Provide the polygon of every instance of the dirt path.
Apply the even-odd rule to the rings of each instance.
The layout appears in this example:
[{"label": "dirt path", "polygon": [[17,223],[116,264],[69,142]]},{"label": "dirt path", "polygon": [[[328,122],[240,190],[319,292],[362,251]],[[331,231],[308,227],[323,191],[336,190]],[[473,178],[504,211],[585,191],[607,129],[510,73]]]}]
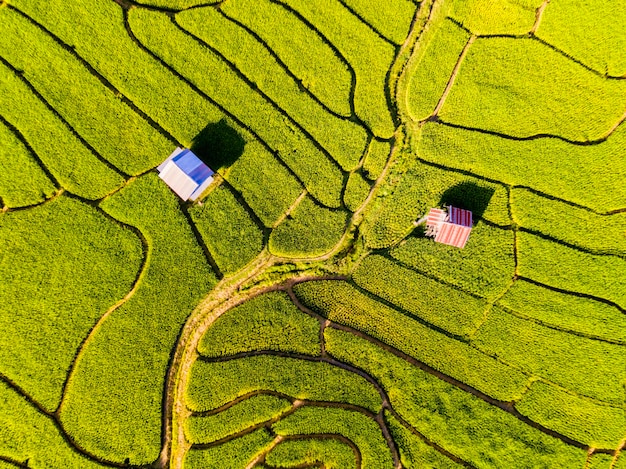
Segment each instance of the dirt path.
[{"label": "dirt path", "polygon": [[476,39],[478,37],[476,35],[472,35],[468,40],[461,53],[459,57],[444,91],[437,104],[433,112],[427,120],[431,120],[437,117],[447,98],[449,94],[451,89],[454,84],[461,66],[465,58],[470,47]]}]

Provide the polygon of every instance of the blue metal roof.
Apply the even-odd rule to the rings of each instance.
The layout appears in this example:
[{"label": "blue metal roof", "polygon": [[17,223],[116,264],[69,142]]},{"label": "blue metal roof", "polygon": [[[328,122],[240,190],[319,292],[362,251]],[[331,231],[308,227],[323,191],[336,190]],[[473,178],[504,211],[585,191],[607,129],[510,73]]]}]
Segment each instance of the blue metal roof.
[{"label": "blue metal roof", "polygon": [[201,184],[215,173],[194,154],[194,153],[187,149],[185,149],[171,160],[186,174],[198,184]]}]

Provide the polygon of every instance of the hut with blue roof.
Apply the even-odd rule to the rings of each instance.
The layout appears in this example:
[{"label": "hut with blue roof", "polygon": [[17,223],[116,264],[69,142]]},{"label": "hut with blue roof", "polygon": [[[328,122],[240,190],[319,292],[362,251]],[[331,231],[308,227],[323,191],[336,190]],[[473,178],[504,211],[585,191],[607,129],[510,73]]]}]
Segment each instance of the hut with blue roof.
[{"label": "hut with blue roof", "polygon": [[185,149],[177,148],[157,169],[160,178],[184,201],[190,200],[195,201],[210,184],[213,180],[213,176],[214,172],[204,163],[189,149]]}]

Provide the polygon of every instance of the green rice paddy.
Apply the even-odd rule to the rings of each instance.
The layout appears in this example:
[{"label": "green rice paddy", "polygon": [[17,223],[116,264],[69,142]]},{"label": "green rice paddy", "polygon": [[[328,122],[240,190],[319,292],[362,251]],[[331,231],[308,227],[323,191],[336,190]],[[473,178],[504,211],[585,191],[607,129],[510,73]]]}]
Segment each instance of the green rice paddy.
[{"label": "green rice paddy", "polygon": [[[505,468],[626,469],[626,8],[619,2],[559,0],[48,0],[5,0],[0,11],[0,468],[293,469]],[[195,203],[180,200],[158,176],[156,168],[177,146],[190,148],[216,172],[213,182]],[[463,250],[433,242],[417,222],[431,208],[448,204],[473,211],[475,225]]]}]

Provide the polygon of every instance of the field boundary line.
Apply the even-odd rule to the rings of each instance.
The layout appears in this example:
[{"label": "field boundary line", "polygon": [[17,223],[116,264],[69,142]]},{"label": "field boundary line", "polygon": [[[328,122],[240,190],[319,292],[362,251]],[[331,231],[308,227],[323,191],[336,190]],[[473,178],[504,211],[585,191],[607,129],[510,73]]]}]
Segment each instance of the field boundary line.
[{"label": "field boundary line", "polygon": [[[359,330],[330,320],[330,327],[352,334],[368,341],[380,348],[400,358],[419,369],[428,373],[443,381],[471,394],[487,403],[504,411],[512,415],[518,419],[541,432],[558,439],[571,446],[584,449],[589,447],[582,443],[563,435],[525,417],[514,408],[513,401],[502,401],[494,398],[461,381],[460,381],[405,353]],[[312,311],[308,308],[304,307],[293,293],[292,301],[299,307],[302,306],[305,312],[309,311],[312,316],[326,317]],[[302,282],[293,282],[296,284],[315,280],[305,280]]]},{"label": "field boundary line", "polygon": [[342,52],[312,23],[299,12],[287,4],[280,0],[269,0],[270,2],[279,6],[288,12],[312,31],[320,38],[347,67],[351,76],[351,84],[349,96],[349,103],[351,111],[351,115],[355,117],[361,125],[367,131],[368,135],[373,135],[372,129],[368,125],[363,122],[356,112],[355,101],[355,94],[357,78],[355,69]]},{"label": "field boundary line", "polygon": [[124,9],[124,26],[129,36],[138,48],[146,53],[160,64],[169,72],[188,86],[199,96],[209,103],[214,106],[225,116],[230,119],[247,132],[261,144],[287,171],[302,187],[307,188],[302,180],[286,162],[280,157],[280,153],[274,149],[251,128],[237,117],[199,88],[192,82],[168,64],[136,38],[128,21],[127,11]]},{"label": "field boundary line", "polygon": [[446,100],[455,82],[463,62],[472,44],[473,44],[477,37],[476,35],[472,34],[465,45],[454,67],[450,77],[442,94],[435,108],[429,117],[421,121],[422,123],[429,120],[433,120],[438,118],[438,115]]},{"label": "field boundary line", "polygon": [[284,437],[280,435],[276,435],[274,439],[260,454],[255,457],[246,465],[244,469],[252,469],[257,466],[258,463],[262,462],[267,454],[274,448],[283,441]]},{"label": "field boundary line", "polygon": [[0,123],[4,124],[9,130],[24,146],[47,177],[57,190],[63,189],[57,178],[52,173],[20,130],[4,116],[0,114]]},{"label": "field boundary line", "polygon": [[0,56],[0,62],[10,69],[20,81],[22,81],[33,95],[38,100],[57,118],[70,134],[72,134],[96,159],[102,163],[109,169],[120,176],[124,179],[127,179],[132,176],[118,168],[105,158],[81,135],[74,128],[46,99],[29,80],[25,77],[23,72],[19,70],[15,67],[2,56]]},{"label": "field boundary line", "polygon": [[4,462],[12,466],[14,466],[20,468],[28,469],[29,468],[28,463],[30,458],[27,458],[24,462],[20,462],[19,460],[6,456],[0,455],[0,461]]},{"label": "field boundary line", "polygon": [[525,276],[521,275],[517,277],[519,280],[523,280],[534,285],[548,289],[556,292],[578,297],[583,298],[589,299],[612,306],[619,310],[622,313],[626,314],[626,309],[621,306],[615,302],[604,298],[593,295],[588,294],[564,289],[540,282]]},{"label": "field boundary line", "polygon": [[146,237],[138,228],[133,225],[125,223],[115,218],[97,205],[90,204],[96,208],[98,212],[110,220],[124,228],[128,229],[136,235],[142,246],[142,259],[131,288],[123,297],[105,311],[96,321],[91,328],[89,332],[81,342],[76,351],[62,388],[61,398],[58,406],[54,413],[57,418],[60,418],[68,387],[75,372],[78,361],[85,347],[90,341],[97,331],[111,314],[122,306],[131,299],[139,288],[142,280],[145,276],[150,264],[151,254],[152,248]]},{"label": "field boundary line", "polygon": [[209,50],[218,60],[226,65],[241,80],[248,86],[253,93],[259,94],[262,98],[267,103],[285,118],[292,122],[298,129],[326,158],[331,164],[343,174],[347,173],[346,172],[327,149],[319,142],[312,135],[302,124],[268,95],[248,77],[232,62],[220,51],[199,37],[185,29],[176,21],[175,17],[170,17],[171,22],[185,35],[189,37],[203,47]]},{"label": "field boundary line", "polygon": [[[117,468],[128,467],[126,465],[113,462],[102,459],[90,453],[79,445],[76,442],[71,435],[67,433],[55,412],[48,412],[43,406],[30,396],[26,391],[0,372],[0,381],[3,382],[23,399],[38,413],[43,417],[48,418],[59,434],[59,435],[68,446],[70,451],[99,463],[104,466]],[[0,460],[3,460],[1,456]]]},{"label": "field boundary line", "polygon": [[78,61],[92,75],[100,81],[102,85],[108,89],[118,97],[130,108],[144,120],[162,136],[173,144],[180,145],[180,142],[157,122],[138,106],[133,101],[120,91],[101,73],[75,50],[75,48],[67,44],[58,36],[24,12],[10,4],[9,8],[18,13],[42,31],[61,47]]},{"label": "field boundary line", "polygon": [[[337,118],[353,122],[359,117],[353,112],[347,116],[336,112],[332,110],[325,104],[308,88],[302,85],[302,80],[296,76],[294,72],[292,72],[284,61],[280,57],[278,53],[270,47],[267,43],[260,35],[245,24],[237,19],[230,16],[219,7],[216,11],[222,15],[227,20],[233,23],[253,37],[261,44],[284,70],[286,74],[294,80],[298,85],[299,90],[304,92],[308,95],[327,112]],[[366,129],[368,128],[359,119],[359,124]],[[342,57],[338,58],[343,62]]]},{"label": "field boundary line", "polygon": [[351,15],[355,17],[372,32],[380,39],[392,46],[396,49],[396,53],[399,48],[400,48],[400,44],[398,44],[392,40],[387,37],[374,26],[369,22],[360,14],[353,8],[348,5],[344,0],[337,0]]}]

